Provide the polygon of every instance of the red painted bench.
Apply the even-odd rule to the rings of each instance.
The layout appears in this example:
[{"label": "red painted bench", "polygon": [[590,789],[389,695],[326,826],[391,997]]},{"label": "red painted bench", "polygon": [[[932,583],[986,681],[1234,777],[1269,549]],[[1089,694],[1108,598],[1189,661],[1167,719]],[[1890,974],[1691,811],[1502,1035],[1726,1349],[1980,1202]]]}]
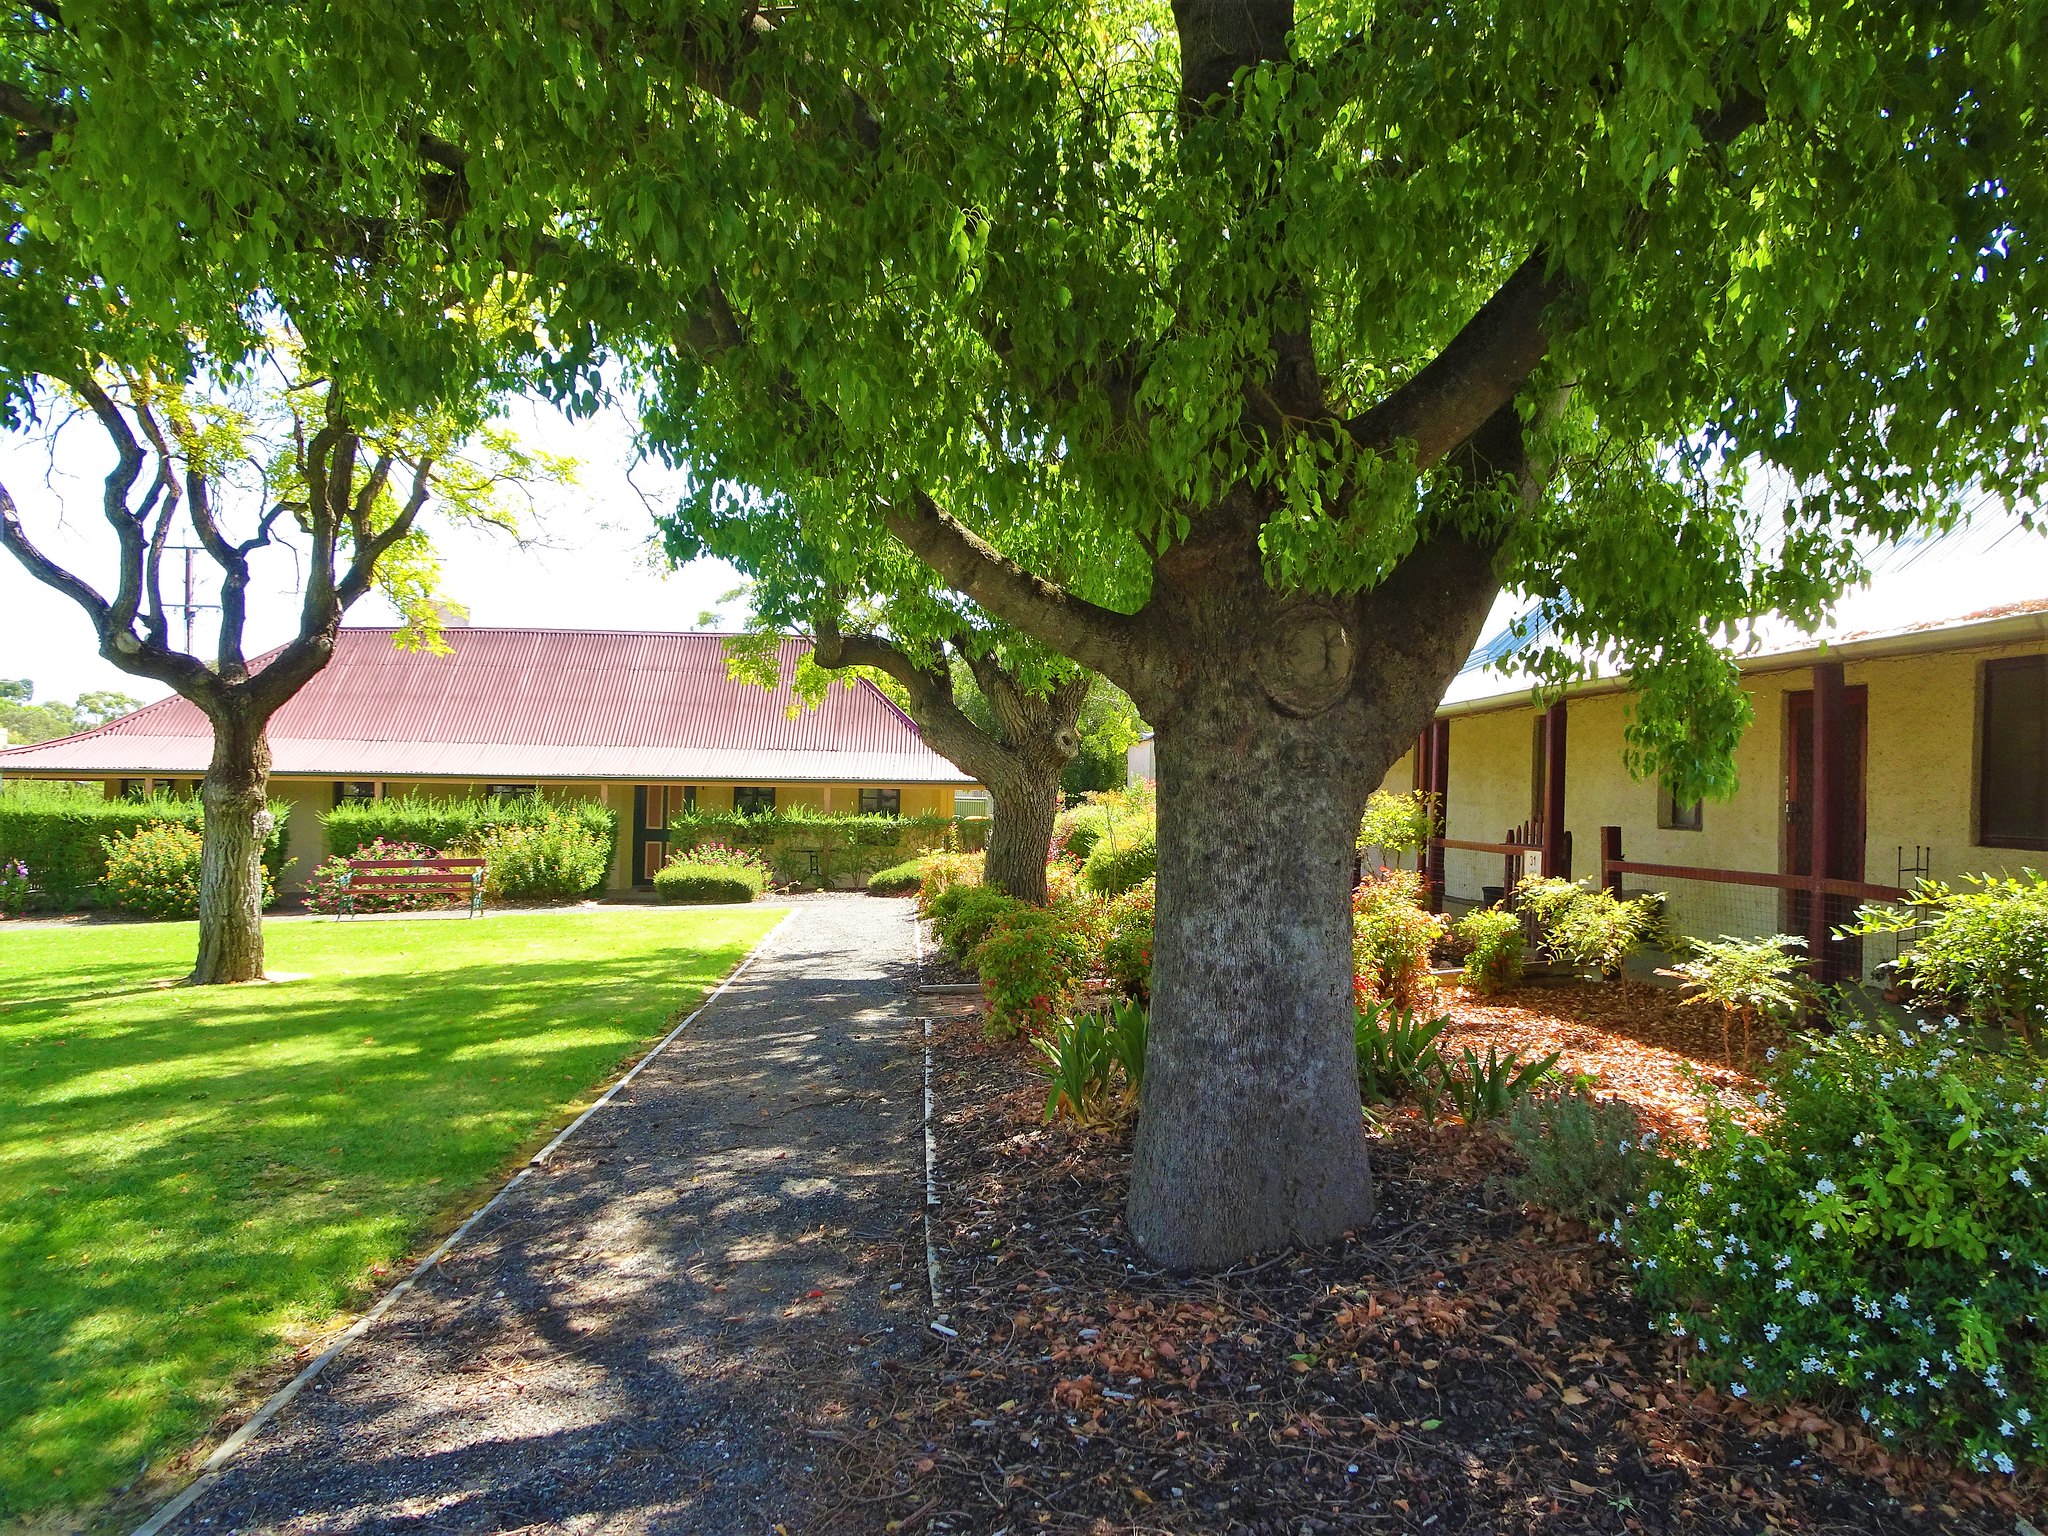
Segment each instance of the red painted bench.
[{"label": "red painted bench", "polygon": [[356,893],[405,891],[469,896],[471,917],[481,913],[483,902],[485,861],[481,858],[436,858],[428,859],[350,859],[340,882],[337,918],[355,915],[354,900]]}]

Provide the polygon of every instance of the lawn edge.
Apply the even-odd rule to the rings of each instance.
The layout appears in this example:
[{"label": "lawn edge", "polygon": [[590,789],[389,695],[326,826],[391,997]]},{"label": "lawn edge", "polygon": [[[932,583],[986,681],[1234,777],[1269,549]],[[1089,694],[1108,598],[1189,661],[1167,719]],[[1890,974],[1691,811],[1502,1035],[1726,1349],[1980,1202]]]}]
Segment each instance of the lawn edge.
[{"label": "lawn edge", "polygon": [[505,1181],[319,1354],[265,1401],[199,1465],[188,1483],[157,1506],[154,1512],[131,1532],[131,1536],[157,1536],[217,1482],[242,1450],[352,1343],[364,1335],[478,1224],[566,1142],[595,1112],[607,1104],[676,1039],[763,955],[800,909],[791,907],[771,926],[723,979],[678,1023],[638,1058],[540,1150],[525,1158]]}]

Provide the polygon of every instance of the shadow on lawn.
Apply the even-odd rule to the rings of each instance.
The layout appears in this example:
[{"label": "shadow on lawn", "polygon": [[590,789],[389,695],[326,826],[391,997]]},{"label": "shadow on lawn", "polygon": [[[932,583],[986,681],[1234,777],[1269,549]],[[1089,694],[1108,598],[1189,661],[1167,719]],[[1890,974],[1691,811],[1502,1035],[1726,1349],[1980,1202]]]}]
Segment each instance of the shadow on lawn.
[{"label": "shadow on lawn", "polygon": [[761,1530],[799,1517],[816,1443],[806,1430],[843,1428],[854,1403],[872,1395],[876,1359],[910,1349],[920,1333],[916,1291],[889,1292],[902,1236],[914,1223],[921,1074],[899,998],[908,974],[891,964],[853,972],[842,955],[809,950],[792,955],[780,987],[751,976],[466,1240],[382,1327],[349,1351],[199,1504],[185,1529],[417,1530],[424,1511],[437,1529]]},{"label": "shadow on lawn", "polygon": [[14,1467],[0,1473],[0,1513],[93,1464],[127,1466],[183,1442],[205,1420],[226,1381],[383,1277],[371,1273],[450,1218],[478,1181],[563,1123],[562,1106],[574,1103],[743,956],[748,942],[705,950],[673,948],[617,958],[495,959],[414,976],[387,969],[290,988],[209,989],[169,998],[145,1019],[93,1019],[84,1000],[12,1012],[6,1024],[42,1023],[41,1038],[6,1062],[0,1160],[15,1191],[0,1229],[0,1279],[13,1294],[0,1350],[0,1425],[65,1421],[49,1452],[0,1433]]}]

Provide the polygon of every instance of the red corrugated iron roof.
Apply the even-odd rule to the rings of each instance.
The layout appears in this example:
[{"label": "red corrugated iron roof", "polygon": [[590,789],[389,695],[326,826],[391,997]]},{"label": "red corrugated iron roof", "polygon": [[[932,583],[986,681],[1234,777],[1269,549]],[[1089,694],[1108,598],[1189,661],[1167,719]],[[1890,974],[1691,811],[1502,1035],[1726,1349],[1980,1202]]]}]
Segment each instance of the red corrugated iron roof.
[{"label": "red corrugated iron roof", "polygon": [[[728,678],[723,636],[712,634],[464,628],[446,630],[451,655],[398,650],[392,628],[344,628],[331,661],[270,723],[274,771],[353,777],[419,777],[967,783],[969,778],[924,744],[914,724],[869,682],[832,688],[819,708],[791,713],[793,668],[809,648],[804,641],[782,641],[780,686],[768,689]],[[174,697],[64,740],[0,751],[0,771],[196,774],[206,767],[211,730],[200,710]]]}]

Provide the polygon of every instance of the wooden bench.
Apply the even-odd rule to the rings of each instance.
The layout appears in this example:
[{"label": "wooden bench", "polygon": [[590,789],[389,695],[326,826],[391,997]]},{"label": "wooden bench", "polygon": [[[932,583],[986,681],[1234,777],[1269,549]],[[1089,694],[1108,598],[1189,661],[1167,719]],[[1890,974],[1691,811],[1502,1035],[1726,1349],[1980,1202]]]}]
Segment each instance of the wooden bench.
[{"label": "wooden bench", "polygon": [[355,915],[356,893],[383,892],[418,892],[469,896],[470,916],[480,915],[483,903],[485,861],[481,858],[436,858],[428,859],[350,859],[340,881],[336,918]]}]

